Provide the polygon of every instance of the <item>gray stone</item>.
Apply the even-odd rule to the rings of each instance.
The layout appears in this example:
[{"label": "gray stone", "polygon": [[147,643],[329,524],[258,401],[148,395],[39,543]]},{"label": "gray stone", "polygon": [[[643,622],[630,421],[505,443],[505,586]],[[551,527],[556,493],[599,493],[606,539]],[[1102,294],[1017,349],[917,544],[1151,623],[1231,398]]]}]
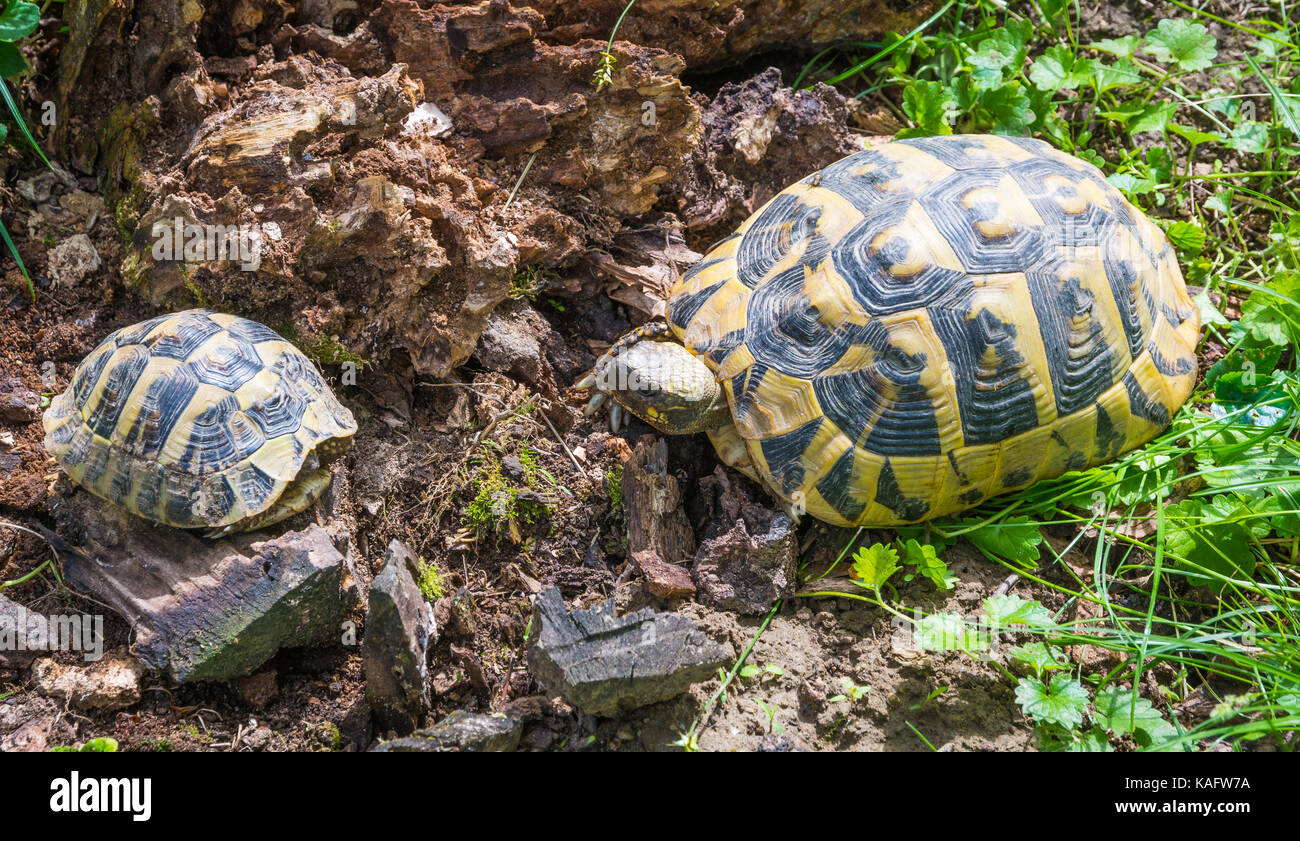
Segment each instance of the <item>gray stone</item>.
[{"label": "gray stone", "polygon": [[507,455],[502,460],[502,468],[504,472],[510,479],[518,481],[526,479],[526,471],[522,463],[519,458],[513,455]]},{"label": "gray stone", "polygon": [[773,517],[765,533],[751,536],[744,520],[738,520],[730,531],[703,542],[695,556],[693,574],[698,590],[698,598],[702,603],[743,614],[759,614],[767,612],[775,600],[787,597],[794,592],[798,560],[796,540],[790,518],[784,515]]},{"label": "gray stone", "polygon": [[718,667],[732,660],[728,649],[704,635],[689,618],[673,613],[661,613],[647,608],[616,617],[613,598],[590,609],[568,611],[558,590],[550,587],[537,597],[534,640],[528,651],[529,670],[540,683],[585,713],[605,716],[670,699],[686,691],[692,684],[712,676]]},{"label": "gray stone", "polygon": [[547,321],[524,301],[507,301],[498,306],[491,314],[481,335],[474,355],[487,369],[512,376],[546,393],[554,393],[556,388],[553,371],[545,355],[544,346],[563,343]]},{"label": "gray stone", "polygon": [[65,287],[76,286],[89,275],[99,270],[101,266],[101,259],[89,237],[82,232],[68,238],[49,251],[48,255],[47,272],[53,285]]},{"label": "gray stone", "polygon": [[381,743],[372,749],[373,752],[512,752],[518,747],[522,731],[522,720],[502,714],[474,714],[458,709],[433,727],[417,731],[410,736]]},{"label": "gray stone", "polygon": [[201,539],[188,532],[152,524],[78,490],[54,507],[61,537],[81,550],[69,552],[65,562],[67,584],[91,595],[120,613],[135,630],[134,654],[150,669],[167,670],[177,682],[226,680],[252,673],[283,648],[331,643],[340,640],[342,558],[329,531],[316,524],[270,537],[264,532],[239,533],[214,542]]},{"label": "gray stone", "polygon": [[410,549],[400,541],[394,540],[387,549],[382,569],[371,585],[362,654],[366,680],[366,696],[380,731],[394,730],[403,736],[415,729],[429,706],[428,671],[428,651],[437,642],[438,634],[432,605],[425,600],[412,571],[417,561]]}]

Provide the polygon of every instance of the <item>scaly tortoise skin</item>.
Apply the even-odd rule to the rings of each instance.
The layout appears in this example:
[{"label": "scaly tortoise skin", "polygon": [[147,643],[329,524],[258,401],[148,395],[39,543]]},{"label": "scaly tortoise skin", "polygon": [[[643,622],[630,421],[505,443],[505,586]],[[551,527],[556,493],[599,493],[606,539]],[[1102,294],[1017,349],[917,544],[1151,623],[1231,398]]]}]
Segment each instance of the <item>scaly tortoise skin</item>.
[{"label": "scaly tortoise skin", "polygon": [[[1199,320],[1166,237],[1091,165],[1026,137],[956,136],[897,141],[842,159],[779,193],[679,281],[667,305],[667,323],[637,331],[614,349],[624,354],[640,340],[675,340],[706,366],[721,386],[732,422],[707,431],[722,458],[758,478],[791,506],[835,525],[898,525],[946,515],[1045,479],[1106,462],[1158,435],[1190,393],[1195,383]],[[634,399],[613,390],[619,404],[665,431],[688,431],[654,395]]]},{"label": "scaly tortoise skin", "polygon": [[328,486],[331,473],[326,465],[349,447],[357,426],[349,410],[339,403],[312,362],[272,330],[248,319],[197,309],[153,318],[112,333],[78,365],[68,389],[54,398],[44,415],[45,445],[74,483],[138,516],[179,528],[207,528],[212,536],[268,525],[309,507]]}]

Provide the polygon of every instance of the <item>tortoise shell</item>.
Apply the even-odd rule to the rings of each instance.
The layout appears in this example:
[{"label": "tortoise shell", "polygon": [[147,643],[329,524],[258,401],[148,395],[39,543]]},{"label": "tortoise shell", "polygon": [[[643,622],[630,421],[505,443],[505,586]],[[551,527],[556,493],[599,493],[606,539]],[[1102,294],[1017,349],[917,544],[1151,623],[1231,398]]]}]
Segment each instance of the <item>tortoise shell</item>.
[{"label": "tortoise shell", "polygon": [[67,390],[53,399],[44,416],[45,446],[75,483],[141,517],[181,528],[220,527],[252,522],[271,507],[305,467],[329,460],[347,448],[357,427],[351,413],[336,399],[311,361],[271,329],[247,319],[198,309],[153,318],[112,333],[79,364]]},{"label": "tortoise shell", "polygon": [[783,499],[832,524],[896,525],[948,514],[1044,479],[1105,462],[1154,438],[1189,395],[1196,379],[1199,314],[1188,296],[1173,250],[1160,230],[1106,181],[1099,169],[1034,139],[959,135],[897,141],[847,157],[781,191],[679,281],[666,308],[669,325],[685,346],[716,372],[756,473]]}]

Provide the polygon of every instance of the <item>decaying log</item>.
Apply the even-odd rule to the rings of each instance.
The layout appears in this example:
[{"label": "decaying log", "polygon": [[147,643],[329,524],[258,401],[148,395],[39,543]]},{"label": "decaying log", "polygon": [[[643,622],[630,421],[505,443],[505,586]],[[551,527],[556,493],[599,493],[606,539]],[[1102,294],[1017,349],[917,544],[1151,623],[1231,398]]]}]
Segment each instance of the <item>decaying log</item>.
[{"label": "decaying log", "polygon": [[640,440],[624,467],[622,486],[628,522],[628,556],[648,550],[667,563],[677,564],[691,558],[695,550],[694,534],[681,507],[682,497],[677,479],[668,471],[666,442],[657,436],[645,435]]},{"label": "decaying log", "polygon": [[205,541],[187,532],[149,523],[77,490],[55,508],[60,534],[83,553],[64,559],[67,584],[110,606],[131,624],[136,635],[131,650],[148,668],[168,671],[177,682],[227,679],[249,674],[283,648],[338,641],[340,635],[342,574],[345,560],[327,530],[315,524],[273,537],[261,532],[239,534],[217,541]]},{"label": "decaying log", "polygon": [[[906,32],[934,11],[935,2],[892,2],[888,0],[718,0],[709,3],[698,0],[640,0],[629,9],[618,30],[618,39],[676,52],[692,67],[710,67],[734,63],[752,54],[784,48],[806,51],[854,40],[877,40],[884,32]],[[586,0],[580,4],[568,0],[529,0],[528,5],[544,14],[555,38],[606,38],[627,4],[625,0]]]}]

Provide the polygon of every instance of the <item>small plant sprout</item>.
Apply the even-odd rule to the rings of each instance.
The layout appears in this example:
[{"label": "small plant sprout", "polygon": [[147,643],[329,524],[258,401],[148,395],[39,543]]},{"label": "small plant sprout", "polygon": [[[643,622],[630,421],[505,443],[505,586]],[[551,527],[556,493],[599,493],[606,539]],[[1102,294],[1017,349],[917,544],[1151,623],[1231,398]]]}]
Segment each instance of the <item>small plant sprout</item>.
[{"label": "small plant sprout", "polygon": [[840,682],[842,692],[829,698],[828,701],[832,703],[849,702],[851,703],[860,700],[866,696],[868,692],[868,687],[864,685],[858,685],[851,678],[843,677]]},{"label": "small plant sprout", "polygon": [[624,19],[637,0],[630,0],[623,9],[610,34],[606,48],[600,54],[599,63],[593,77],[597,92],[612,84],[616,58],[612,52],[616,34]]},{"label": "small plant sprout", "polygon": [[762,710],[767,717],[768,721],[768,732],[773,733],[780,734],[784,732],[784,727],[776,721],[777,708],[763,699],[757,698],[750,699]]},{"label": "small plant sprout", "polygon": [[739,676],[746,679],[763,678],[770,677],[779,678],[784,676],[784,669],[778,665],[769,663],[760,667],[753,664],[749,664],[743,667],[739,672]]}]

